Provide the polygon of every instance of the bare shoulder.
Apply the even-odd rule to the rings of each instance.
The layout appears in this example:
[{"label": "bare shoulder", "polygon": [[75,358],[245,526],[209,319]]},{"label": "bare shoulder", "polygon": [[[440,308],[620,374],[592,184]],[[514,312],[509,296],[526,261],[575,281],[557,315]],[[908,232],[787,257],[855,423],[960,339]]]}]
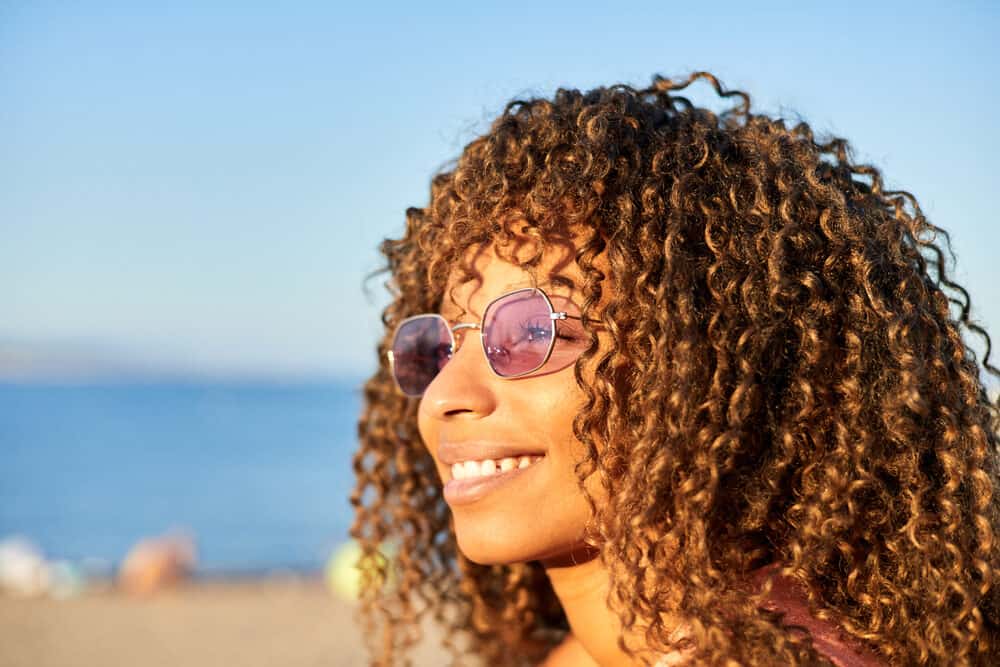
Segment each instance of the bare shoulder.
[{"label": "bare shoulder", "polygon": [[599,667],[599,663],[594,660],[574,635],[570,632],[560,644],[553,649],[539,665],[539,667]]}]

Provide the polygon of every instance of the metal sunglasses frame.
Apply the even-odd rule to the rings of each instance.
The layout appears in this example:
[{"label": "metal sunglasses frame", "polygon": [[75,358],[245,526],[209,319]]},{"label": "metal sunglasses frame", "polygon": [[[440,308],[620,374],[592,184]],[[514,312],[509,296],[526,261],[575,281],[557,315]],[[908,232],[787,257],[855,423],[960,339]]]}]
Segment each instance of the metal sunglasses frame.
[{"label": "metal sunglasses frame", "polygon": [[[488,303],[483,311],[483,320],[477,323],[459,323],[452,326],[442,315],[435,313],[429,313],[419,314],[406,318],[397,324],[391,341],[395,342],[400,328],[409,322],[421,318],[434,317],[443,321],[449,333],[453,355],[457,352],[459,346],[454,333],[461,329],[479,329],[481,347],[488,366],[494,375],[502,379],[513,379],[527,375],[540,369],[548,362],[554,348],[556,337],[555,322],[559,320],[574,319],[584,321],[582,317],[571,315],[564,311],[555,311],[550,298],[541,288],[529,287],[518,289],[499,295]],[[538,365],[526,371],[512,375],[501,375],[495,370],[487,352],[482,327],[486,315],[494,304],[506,298],[522,292],[530,292],[540,294],[547,304],[553,326],[553,334],[550,339],[545,355]],[[405,395],[413,397],[421,396],[423,392],[419,394],[410,394],[404,391],[396,379],[393,349],[388,349],[386,353],[394,380],[399,390]]]}]

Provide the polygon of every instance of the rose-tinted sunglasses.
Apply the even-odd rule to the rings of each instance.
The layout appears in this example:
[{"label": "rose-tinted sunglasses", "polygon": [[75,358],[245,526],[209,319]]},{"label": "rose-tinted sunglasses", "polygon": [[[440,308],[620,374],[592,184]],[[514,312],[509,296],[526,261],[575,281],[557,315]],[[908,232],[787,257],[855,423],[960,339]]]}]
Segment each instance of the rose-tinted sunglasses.
[{"label": "rose-tinted sunglasses", "polygon": [[[396,328],[388,358],[396,383],[406,396],[420,396],[456,351],[455,331],[462,329],[480,329],[483,350],[489,366],[495,375],[509,379],[523,376],[538,370],[551,359],[561,368],[574,361],[590,344],[580,325],[570,324],[566,320],[583,321],[579,316],[555,310],[548,295],[539,288],[524,288],[500,295],[486,306],[481,323],[461,323],[451,326],[440,314],[421,314],[404,319]],[[556,326],[557,320],[561,323],[558,332]]]}]

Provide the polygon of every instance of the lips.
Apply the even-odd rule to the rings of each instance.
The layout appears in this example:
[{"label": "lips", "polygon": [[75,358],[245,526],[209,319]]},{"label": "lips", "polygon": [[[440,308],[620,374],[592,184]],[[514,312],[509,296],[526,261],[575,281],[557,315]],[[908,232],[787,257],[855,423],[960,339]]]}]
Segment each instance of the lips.
[{"label": "lips", "polygon": [[497,472],[493,474],[471,478],[459,479],[451,478],[444,486],[443,495],[446,502],[453,508],[460,506],[473,504],[509,485],[523,484],[536,477],[545,460],[544,456],[536,462],[524,468],[515,468],[506,472]]},{"label": "lips", "polygon": [[471,460],[480,461],[487,459],[498,460],[505,458],[516,458],[526,455],[537,456],[546,454],[543,449],[531,446],[487,441],[445,441],[438,446],[437,458],[444,464],[451,466],[452,464]]}]

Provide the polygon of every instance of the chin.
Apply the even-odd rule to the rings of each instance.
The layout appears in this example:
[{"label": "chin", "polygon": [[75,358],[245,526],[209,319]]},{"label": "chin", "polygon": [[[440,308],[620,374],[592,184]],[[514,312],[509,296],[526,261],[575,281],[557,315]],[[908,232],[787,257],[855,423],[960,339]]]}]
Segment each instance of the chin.
[{"label": "chin", "polygon": [[579,562],[591,558],[590,548],[577,540],[560,538],[555,531],[547,530],[536,522],[532,530],[519,530],[501,529],[481,523],[477,526],[473,520],[465,521],[455,518],[456,537],[459,550],[468,560],[481,565],[506,565],[534,561],[559,561],[565,558]]},{"label": "chin", "polygon": [[538,550],[532,549],[531,538],[515,531],[498,531],[487,526],[472,528],[456,520],[456,537],[459,550],[468,560],[481,565],[505,565],[535,560]]}]

